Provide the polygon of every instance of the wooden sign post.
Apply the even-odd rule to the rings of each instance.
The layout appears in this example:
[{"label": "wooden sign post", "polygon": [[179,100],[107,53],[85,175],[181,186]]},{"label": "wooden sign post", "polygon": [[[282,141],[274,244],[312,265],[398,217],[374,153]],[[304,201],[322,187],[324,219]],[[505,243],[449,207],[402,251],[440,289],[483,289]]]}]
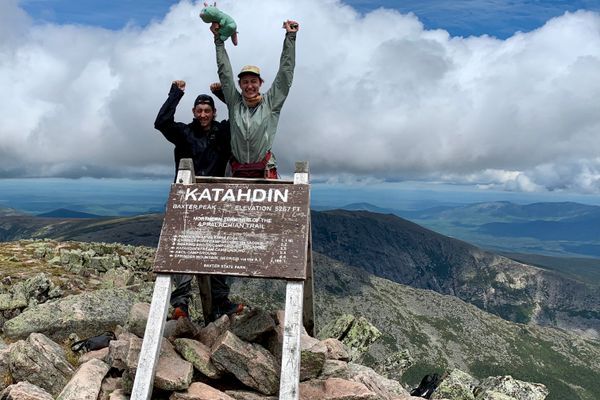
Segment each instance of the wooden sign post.
[{"label": "wooden sign post", "polygon": [[172,185],[155,260],[154,269],[157,277],[131,399],[149,400],[171,293],[172,273],[199,274],[200,289],[204,318],[208,322],[212,301],[208,275],[227,275],[283,279],[287,280],[281,379],[280,384],[280,399],[298,400],[298,389],[300,365],[300,337],[302,322],[310,335],[314,333],[314,321],[309,184],[307,163],[297,163],[294,181],[228,178],[194,177],[192,161],[186,158],[180,165],[176,183]]}]

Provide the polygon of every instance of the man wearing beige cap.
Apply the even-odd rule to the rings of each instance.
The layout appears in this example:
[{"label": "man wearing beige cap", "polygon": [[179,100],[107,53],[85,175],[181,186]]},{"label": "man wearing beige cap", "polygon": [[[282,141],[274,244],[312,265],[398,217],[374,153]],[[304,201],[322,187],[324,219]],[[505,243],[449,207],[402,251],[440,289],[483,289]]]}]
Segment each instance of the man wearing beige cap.
[{"label": "man wearing beige cap", "polygon": [[219,25],[214,22],[211,26],[211,30],[215,36],[216,53],[219,77],[225,101],[228,107],[231,133],[231,145],[233,156],[231,163],[232,176],[277,179],[276,160],[270,152],[276,132],[280,113],[292,83],[295,64],[295,39],[300,26],[297,22],[289,20],[284,22],[283,27],[286,31],[279,68],[271,88],[262,95],[260,89],[264,82],[260,74],[260,70],[257,66],[249,65],[243,67],[238,75],[241,92],[236,89],[231,64],[223,42],[219,37],[218,33]]}]

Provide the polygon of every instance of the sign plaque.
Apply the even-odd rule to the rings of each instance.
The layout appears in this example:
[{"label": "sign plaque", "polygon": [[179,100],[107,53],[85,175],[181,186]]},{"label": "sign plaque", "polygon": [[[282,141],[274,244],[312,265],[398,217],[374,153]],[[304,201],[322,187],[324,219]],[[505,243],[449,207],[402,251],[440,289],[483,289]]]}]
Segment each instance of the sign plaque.
[{"label": "sign plaque", "polygon": [[167,273],[215,274],[294,279],[305,279],[307,258],[309,219],[309,186],[296,184],[216,183],[206,184],[200,183],[191,185],[173,184],[171,188],[155,261],[154,272]]}]

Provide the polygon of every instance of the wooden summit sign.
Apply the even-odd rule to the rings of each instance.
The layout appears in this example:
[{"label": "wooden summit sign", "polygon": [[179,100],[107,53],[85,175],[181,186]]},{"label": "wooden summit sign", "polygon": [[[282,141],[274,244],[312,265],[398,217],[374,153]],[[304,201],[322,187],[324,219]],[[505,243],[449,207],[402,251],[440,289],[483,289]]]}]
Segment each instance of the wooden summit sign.
[{"label": "wooden summit sign", "polygon": [[305,279],[306,275],[309,217],[309,185],[295,185],[291,182],[278,181],[277,184],[237,183],[222,183],[172,184],[155,261],[154,272],[162,273],[216,274],[293,279]]}]

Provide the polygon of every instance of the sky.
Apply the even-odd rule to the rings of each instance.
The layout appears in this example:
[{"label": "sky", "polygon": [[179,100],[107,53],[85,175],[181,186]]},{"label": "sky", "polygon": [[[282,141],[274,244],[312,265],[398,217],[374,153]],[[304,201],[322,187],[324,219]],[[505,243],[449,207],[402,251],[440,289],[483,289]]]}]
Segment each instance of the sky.
[{"label": "sky", "polygon": [[[294,83],[282,112],[274,150],[283,173],[291,171],[295,160],[309,160],[312,175],[323,182],[342,184],[417,181],[464,185],[498,191],[600,194],[600,1],[561,1],[477,0],[459,1],[275,0],[224,0],[217,4],[238,21],[239,46],[226,45],[235,70],[248,63],[261,66],[267,90],[277,70],[284,33],[280,22],[291,17],[300,22]],[[144,0],[99,1],[35,0],[1,0],[0,5],[0,86],[4,90],[0,111],[0,178],[41,177],[170,177],[173,172],[172,147],[152,126],[173,79],[185,79],[188,85],[175,119],[189,123],[193,99],[217,79],[214,48],[208,26],[197,17],[203,2]],[[217,102],[218,119],[228,118],[225,105]]]}]

